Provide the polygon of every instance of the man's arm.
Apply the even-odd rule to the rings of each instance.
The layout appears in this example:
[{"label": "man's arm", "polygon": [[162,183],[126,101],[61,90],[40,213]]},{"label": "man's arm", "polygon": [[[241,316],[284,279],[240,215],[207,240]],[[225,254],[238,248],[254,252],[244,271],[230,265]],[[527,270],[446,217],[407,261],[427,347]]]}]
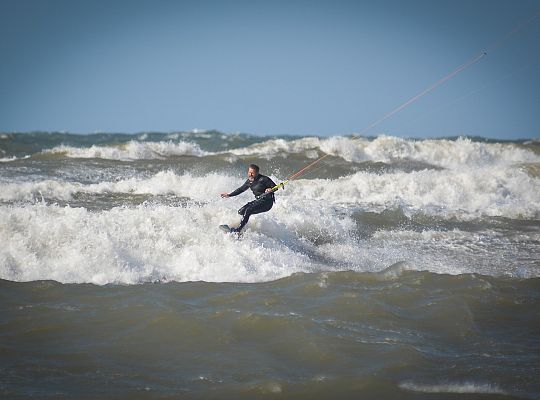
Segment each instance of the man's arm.
[{"label": "man's arm", "polygon": [[228,197],[232,197],[240,194],[247,190],[249,187],[249,180],[248,181],[247,179],[243,185],[232,192],[227,194],[228,193],[221,193],[221,197],[227,198]]}]

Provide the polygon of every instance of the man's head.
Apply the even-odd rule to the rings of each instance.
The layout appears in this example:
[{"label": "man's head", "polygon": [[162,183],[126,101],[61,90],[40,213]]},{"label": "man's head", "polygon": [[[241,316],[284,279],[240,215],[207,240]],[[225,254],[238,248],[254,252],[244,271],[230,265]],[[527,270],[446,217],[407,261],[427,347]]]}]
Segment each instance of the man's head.
[{"label": "man's head", "polygon": [[248,178],[251,182],[252,181],[256,178],[259,173],[259,168],[258,166],[254,164],[250,164],[248,168]]}]

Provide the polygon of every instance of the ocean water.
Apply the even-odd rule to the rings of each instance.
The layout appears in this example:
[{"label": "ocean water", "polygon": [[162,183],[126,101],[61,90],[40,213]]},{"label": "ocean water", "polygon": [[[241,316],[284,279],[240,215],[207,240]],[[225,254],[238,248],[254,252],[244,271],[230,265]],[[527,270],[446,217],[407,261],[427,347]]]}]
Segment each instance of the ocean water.
[{"label": "ocean water", "polygon": [[[13,399],[72,398],[150,399],[155,398],[280,398],[481,399],[540,398],[540,142],[536,140],[505,142],[466,137],[416,140],[388,136],[270,137],[204,131],[126,134],[0,133],[0,397]],[[244,182],[248,163],[255,163],[277,183],[326,153],[330,156],[276,194],[276,203],[270,212],[253,216],[240,240],[222,233],[217,225],[239,223],[237,209],[253,198],[251,192],[223,200],[218,193],[232,191]]]}]

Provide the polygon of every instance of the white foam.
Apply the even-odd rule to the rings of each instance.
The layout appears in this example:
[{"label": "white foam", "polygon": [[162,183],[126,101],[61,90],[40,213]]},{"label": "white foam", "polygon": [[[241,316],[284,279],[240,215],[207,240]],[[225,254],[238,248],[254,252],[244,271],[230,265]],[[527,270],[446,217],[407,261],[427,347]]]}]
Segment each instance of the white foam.
[{"label": "white foam", "polygon": [[540,156],[527,149],[522,148],[513,144],[475,142],[467,138],[459,138],[455,140],[436,139],[430,140],[414,140],[382,135],[373,140],[362,138],[335,136],[327,138],[307,137],[294,140],[274,139],[229,151],[236,155],[257,155],[261,157],[271,158],[279,155],[284,156],[290,153],[300,153],[313,154],[313,150],[320,150],[325,153],[340,157],[350,162],[361,162],[370,161],[387,163],[397,160],[411,160],[451,169],[456,169],[496,165],[511,165],[521,163],[540,162]]},{"label": "white foam", "polygon": [[161,206],[130,209],[118,208],[97,213],[78,208],[38,205],[21,207],[0,207],[0,218],[3,226],[0,230],[0,239],[4,244],[0,249],[0,278],[18,281],[52,279],[61,282],[86,282],[101,284],[114,282],[128,284],[159,280],[196,281],[229,281],[244,282],[273,280],[310,267],[309,258],[303,254],[292,250],[275,240],[265,240],[261,244],[260,237],[255,231],[248,240],[237,241],[217,229],[218,224],[230,220],[233,210],[219,205],[211,205],[206,207],[176,208]]},{"label": "white foam", "polygon": [[[0,183],[0,201],[16,204],[0,206],[0,272],[0,278],[19,281],[53,279],[61,282],[134,283],[156,280],[191,280],[253,282],[272,280],[298,272],[337,270],[380,271],[392,264],[405,261],[407,268],[454,274],[471,272],[493,275],[540,276],[538,262],[530,259],[540,238],[532,233],[525,238],[499,237],[496,232],[380,230],[364,241],[353,237],[357,222],[351,217],[354,211],[399,209],[408,214],[421,213],[448,219],[466,220],[490,216],[536,219],[540,217],[540,179],[533,177],[511,163],[521,158],[508,146],[505,161],[492,160],[490,165],[380,174],[361,172],[337,179],[296,180],[277,194],[277,202],[271,212],[252,217],[243,240],[237,242],[215,228],[221,223],[238,224],[239,218],[236,209],[253,198],[250,192],[238,197],[222,200],[218,193],[231,191],[243,182],[242,177],[219,173],[202,176],[163,170],[151,176],[133,176],[90,184],[55,179],[41,180],[26,175],[23,182],[5,178]],[[117,193],[124,194],[175,195],[192,199],[196,202],[181,208],[147,204],[136,207],[93,212],[82,209],[50,205],[59,199],[69,203],[78,193],[91,194]],[[348,138],[340,137],[317,142],[347,157],[363,157],[359,147],[345,154]],[[314,152],[316,141],[297,142],[298,148]]]},{"label": "white foam", "polygon": [[[252,196],[219,199],[217,188],[200,188],[198,193],[195,184],[190,196],[206,198],[204,202],[181,207],[147,204],[129,208],[122,207],[94,212],[81,208],[62,207],[44,203],[0,206],[0,265],[0,278],[17,281],[52,279],[62,282],[119,283],[130,284],[157,280],[258,282],[273,280],[299,272],[312,272],[333,270],[380,271],[398,262],[381,275],[399,274],[403,268],[453,274],[473,273],[520,276],[525,267],[530,277],[540,276],[540,270],[533,256],[535,243],[540,243],[540,234],[514,238],[494,232],[438,231],[381,230],[368,239],[354,238],[356,223],[351,216],[351,208],[295,197],[281,197],[270,212],[253,216],[242,239],[238,241],[216,228],[221,223],[236,225],[240,218],[236,211]],[[178,179],[171,173],[167,173],[169,179]]]},{"label": "white foam", "polygon": [[[322,204],[338,207],[344,204],[353,205],[374,211],[381,211],[385,209],[400,209],[410,214],[419,212],[444,218],[454,218],[468,220],[485,216],[536,219],[540,218],[540,179],[532,177],[520,168],[502,167],[492,167],[458,171],[440,170],[425,170],[408,173],[400,172],[381,174],[361,172],[334,180],[321,179],[293,181],[285,191],[278,191],[278,197],[289,200],[292,208],[304,201],[311,201],[317,207]],[[172,171],[161,171],[150,177],[134,177],[113,182],[109,181],[92,184],[51,180],[0,183],[0,201],[39,201],[43,195],[44,199],[69,201],[77,193],[95,194],[116,193],[161,195],[170,194],[185,197],[199,201],[207,201],[217,196],[221,192],[230,191],[240,185],[242,180],[237,177],[215,173],[204,176],[195,176],[189,173],[178,175]]]},{"label": "white foam", "polygon": [[230,191],[231,187],[238,186],[238,178],[216,174],[212,174],[202,177],[195,177],[190,174],[178,175],[171,171],[162,171],[149,178],[140,178],[134,177],[115,182],[107,181],[95,184],[84,184],[76,182],[70,182],[55,180],[45,180],[25,182],[12,182],[0,183],[0,200],[13,202],[20,201],[34,201],[43,197],[51,201],[59,200],[70,201],[76,193],[94,194],[115,193],[160,195],[171,194],[200,201],[204,201],[214,198],[221,192]]},{"label": "white foam", "polygon": [[256,155],[267,158],[271,158],[277,155],[285,156],[289,153],[299,153],[308,150],[312,150],[320,147],[321,139],[314,137],[307,137],[294,140],[274,139],[268,140],[261,143],[257,143],[250,146],[230,150],[229,152],[237,156]]},{"label": "white foam", "polygon": [[8,157],[0,158],[0,162],[10,162],[25,159],[31,157],[29,156],[25,156],[21,157],[11,156],[13,157]]},{"label": "white foam", "polygon": [[399,384],[400,388],[407,390],[426,393],[473,393],[496,394],[504,395],[507,393],[496,384],[467,382],[459,383],[445,383],[429,385],[427,384],[417,384],[410,382],[404,382]]},{"label": "white foam", "polygon": [[125,161],[129,161],[141,159],[163,159],[172,156],[203,156],[209,154],[202,150],[198,144],[187,142],[181,142],[175,143],[171,141],[165,142],[142,142],[133,140],[123,144],[104,146],[93,145],[88,148],[81,148],[63,145],[55,147],[52,149],[44,150],[43,153],[63,154],[72,158],[96,158]]},{"label": "white foam", "polygon": [[[169,178],[180,191],[183,186],[190,187],[189,196],[206,199],[204,203],[178,207],[148,204],[130,208],[114,208],[110,210],[91,212],[83,208],[62,207],[43,203],[0,206],[0,241],[5,244],[0,249],[0,278],[18,281],[49,279],[65,282],[89,282],[99,284],[115,282],[130,284],[155,280],[255,282],[273,280],[299,272],[311,272],[324,268],[317,265],[326,250],[321,253],[313,241],[319,239],[348,242],[348,247],[356,246],[351,240],[350,230],[355,224],[349,217],[335,217],[331,206],[316,207],[304,210],[302,204],[294,205],[286,199],[280,199],[271,212],[254,216],[249,220],[248,231],[240,242],[216,228],[219,224],[227,223],[233,226],[239,223],[238,207],[252,199],[251,195],[225,199],[219,197],[220,186],[231,184],[235,178],[177,176],[169,172],[153,178],[162,183]],[[147,184],[155,191],[161,190],[149,180]],[[212,181],[215,185],[200,185],[204,179]],[[187,179],[193,179],[196,184],[184,185]],[[133,188],[139,186],[133,181]]]},{"label": "white foam", "polygon": [[[524,267],[531,276],[540,276],[540,271],[531,255],[534,251],[534,243],[540,243],[540,237],[532,235],[525,244],[522,237],[510,238],[493,232],[435,231],[379,231],[370,238],[361,240],[354,237],[355,224],[350,209],[298,198],[279,198],[270,212],[253,216],[242,239],[238,241],[216,228],[221,223],[236,225],[240,218],[236,211],[251,195],[221,200],[215,192],[206,202],[178,207],[147,204],[129,208],[120,207],[94,213],[83,208],[62,207],[43,203],[0,206],[0,263],[0,278],[17,281],[52,279],[62,282],[119,283],[130,284],[157,280],[258,282],[273,280],[299,272],[312,272],[333,270],[380,271],[395,263],[400,267],[390,267],[391,273],[399,273],[402,268],[454,274],[463,273],[479,273],[491,275],[518,275]],[[204,191],[192,195],[205,196]]]},{"label": "white foam", "polygon": [[[135,140],[120,145],[94,145],[88,148],[81,148],[62,145],[42,152],[47,153],[59,153],[74,158],[99,158],[126,161],[142,159],[162,159],[172,156],[205,156],[219,154],[228,154],[235,157],[244,156],[256,156],[269,159],[276,157],[286,158],[290,154],[302,154],[309,158],[315,158],[324,153],[340,157],[349,162],[363,162],[368,161],[390,163],[397,160],[411,160],[449,169],[458,169],[499,165],[509,165],[540,162],[540,156],[529,150],[512,143],[492,143],[476,142],[466,138],[459,138],[455,140],[438,139],[414,140],[382,135],[373,140],[359,137],[332,136],[327,138],[307,137],[292,140],[272,139],[248,146],[215,153],[202,150],[198,144],[184,141],[178,142],[169,141],[157,142],[146,142]],[[180,134],[170,134],[167,139],[178,139]],[[235,135],[227,135],[224,140],[231,140]],[[206,138],[206,134],[198,134],[197,138]],[[145,139],[144,135],[139,139]]]},{"label": "white foam", "polygon": [[362,172],[334,180],[299,180],[288,186],[286,195],[333,204],[349,203],[379,211],[386,209],[400,209],[409,213],[421,212],[446,218],[471,219],[483,216],[499,216],[513,218],[527,218],[534,219],[540,217],[540,179],[533,178],[519,168],[492,167],[472,170],[448,171],[425,170],[408,173],[403,172],[389,173],[381,175],[372,173]]},{"label": "white foam", "polygon": [[[460,169],[464,167],[480,167],[490,165],[511,165],[523,162],[540,162],[540,157],[531,151],[512,144],[474,142],[470,139],[461,137],[456,140],[435,139],[431,140],[409,140],[401,138],[388,136],[380,136],[372,141],[357,139],[350,140],[355,146],[356,154],[349,151],[339,151],[347,161],[362,161],[369,160],[374,161],[389,162],[397,159],[402,160],[411,160],[423,162],[433,165],[451,169]],[[340,143],[339,150],[348,144],[337,136],[329,139],[329,143]]]}]

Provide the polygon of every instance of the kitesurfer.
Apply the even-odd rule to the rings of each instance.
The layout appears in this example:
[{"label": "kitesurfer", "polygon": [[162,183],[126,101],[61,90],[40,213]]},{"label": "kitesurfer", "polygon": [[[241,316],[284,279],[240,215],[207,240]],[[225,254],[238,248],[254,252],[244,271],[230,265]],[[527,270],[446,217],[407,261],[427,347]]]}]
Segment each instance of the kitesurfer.
[{"label": "kitesurfer", "polygon": [[275,200],[273,190],[277,185],[268,177],[259,173],[259,166],[251,163],[248,168],[247,179],[242,186],[230,193],[221,193],[221,198],[227,198],[239,195],[250,188],[257,199],[249,202],[239,209],[238,212],[242,217],[240,224],[237,228],[231,228],[229,231],[239,233],[247,223],[251,215],[269,211],[272,207]]}]

